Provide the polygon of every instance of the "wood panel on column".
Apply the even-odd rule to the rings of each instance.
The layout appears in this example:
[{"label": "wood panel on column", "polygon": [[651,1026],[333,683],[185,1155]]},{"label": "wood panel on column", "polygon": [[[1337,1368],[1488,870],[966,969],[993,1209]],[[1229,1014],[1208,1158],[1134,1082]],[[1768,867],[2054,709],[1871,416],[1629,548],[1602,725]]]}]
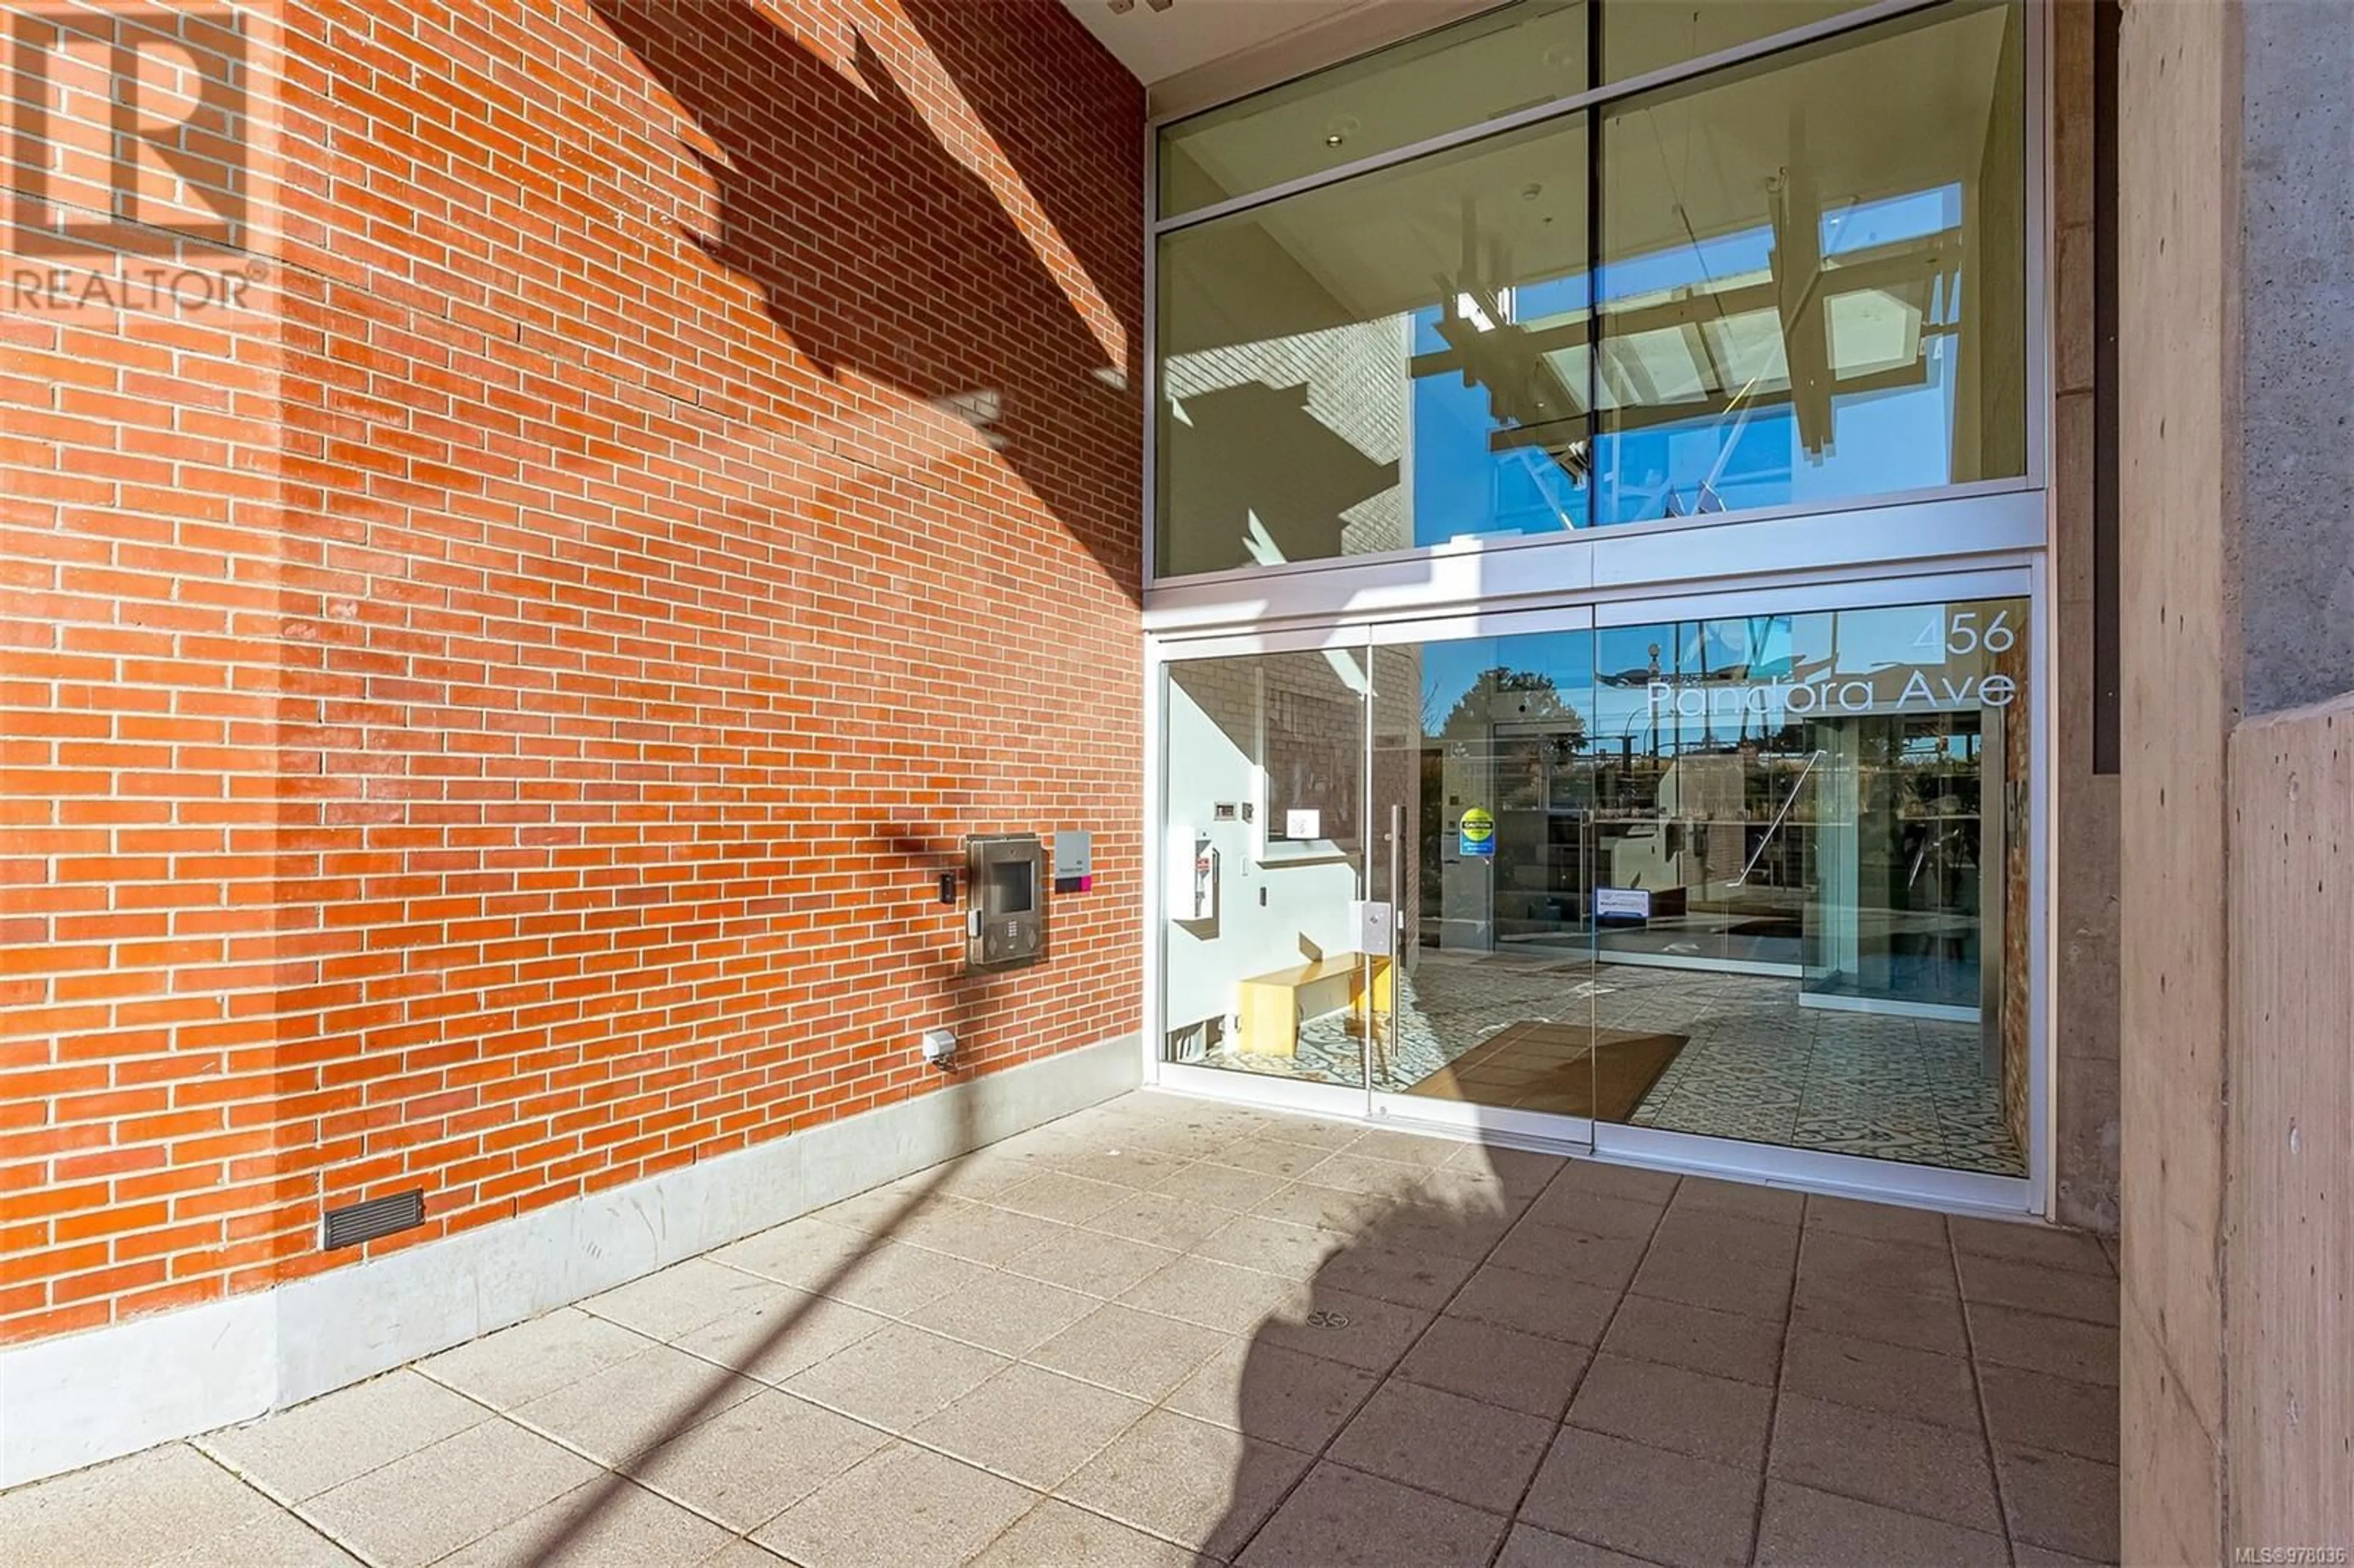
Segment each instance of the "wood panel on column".
[{"label": "wood panel on column", "polygon": [[2354,694],[2325,705],[2251,720],[2232,737],[2231,909],[2236,958],[2231,1000],[2230,1179],[2225,1213],[2229,1546],[2354,1544],[2354,1053],[2347,1024],[2354,1012]]},{"label": "wood panel on column", "polygon": [[2134,1563],[2217,1562],[2222,1558],[2223,1308],[2220,1266],[2225,1148],[2227,969],[2225,745],[2238,709],[2239,646],[2232,598],[2231,441],[2237,429],[2236,331],[2227,303],[2237,288],[2238,20],[2231,6],[2136,2],[2126,8],[2119,38],[2120,472],[2123,718],[2121,999],[2124,1560]]}]

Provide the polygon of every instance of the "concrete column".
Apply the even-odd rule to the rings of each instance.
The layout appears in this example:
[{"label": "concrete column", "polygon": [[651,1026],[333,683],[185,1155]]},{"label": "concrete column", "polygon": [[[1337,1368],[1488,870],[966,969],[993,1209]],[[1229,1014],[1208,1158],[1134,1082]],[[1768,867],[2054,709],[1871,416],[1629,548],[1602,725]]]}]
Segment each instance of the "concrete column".
[{"label": "concrete column", "polygon": [[2119,34],[2121,582],[2124,699],[2121,1056],[2124,1109],[2122,1343],[2124,1554],[2127,1563],[2229,1562],[2243,1549],[2354,1546],[2354,1060],[2345,1024],[2354,1007],[2354,533],[2348,418],[2354,413],[2354,249],[2347,244],[2354,9],[2327,0],[2266,0],[2252,5],[2132,0]]}]

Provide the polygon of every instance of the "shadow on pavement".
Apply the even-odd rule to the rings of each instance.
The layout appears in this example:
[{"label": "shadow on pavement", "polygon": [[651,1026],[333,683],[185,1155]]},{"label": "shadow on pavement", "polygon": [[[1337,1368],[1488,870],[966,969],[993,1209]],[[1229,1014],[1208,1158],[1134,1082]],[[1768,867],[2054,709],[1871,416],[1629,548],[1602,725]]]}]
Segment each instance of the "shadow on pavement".
[{"label": "shadow on pavement", "polygon": [[[1545,1336],[1590,1327],[1573,1319],[1595,1311],[1596,1295],[1573,1282],[1518,1272],[1480,1271],[1566,1162],[1557,1157],[1376,1132],[1402,1160],[1443,1159],[1458,1150],[1457,1162],[1432,1168],[1340,1154],[1315,1173],[1317,1181],[1346,1180],[1364,1192],[1293,1186],[1299,1209],[1274,1217],[1321,1226],[1348,1237],[1317,1264],[1296,1298],[1253,1333],[1235,1392],[1235,1423],[1245,1436],[1225,1514],[1203,1544],[1217,1560],[1295,1568],[1423,1568],[1492,1563],[1531,1476],[1507,1467],[1480,1481],[1477,1451],[1460,1454],[1468,1489],[1488,1489],[1478,1509],[1378,1479],[1357,1466],[1397,1470],[1460,1436],[1444,1417],[1478,1419],[1475,1401],[1495,1405],[1497,1421],[1517,1423],[1543,1409],[1555,1427],[1591,1352],[1581,1343]],[[1476,1294],[1479,1319],[1433,1315]],[[1404,1369],[1426,1381],[1412,1387],[1386,1378]]]}]

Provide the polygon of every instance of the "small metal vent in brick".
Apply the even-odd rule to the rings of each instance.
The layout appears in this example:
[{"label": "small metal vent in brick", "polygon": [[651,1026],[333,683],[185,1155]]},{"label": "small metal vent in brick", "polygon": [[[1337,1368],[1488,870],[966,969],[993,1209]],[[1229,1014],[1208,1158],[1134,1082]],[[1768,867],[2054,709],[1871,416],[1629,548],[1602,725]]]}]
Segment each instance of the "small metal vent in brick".
[{"label": "small metal vent in brick", "polygon": [[420,1224],[424,1217],[423,1189],[417,1189],[325,1211],[322,1245],[329,1250],[359,1245]]}]

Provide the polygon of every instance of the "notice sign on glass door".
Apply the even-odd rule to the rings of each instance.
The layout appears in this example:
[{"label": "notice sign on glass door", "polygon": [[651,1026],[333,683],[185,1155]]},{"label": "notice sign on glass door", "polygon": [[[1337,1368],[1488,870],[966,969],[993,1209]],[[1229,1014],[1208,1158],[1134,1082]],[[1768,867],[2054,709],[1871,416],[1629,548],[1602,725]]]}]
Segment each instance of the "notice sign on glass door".
[{"label": "notice sign on glass door", "polygon": [[1594,917],[1597,920],[1648,920],[1650,916],[1650,887],[1597,887],[1594,892]]},{"label": "notice sign on glass door", "polygon": [[1595,914],[1597,918],[1648,919],[1651,913],[1651,894],[1648,889],[1600,887],[1595,890]]},{"label": "notice sign on glass door", "polygon": [[1458,828],[1458,855],[1465,858],[1492,858],[1495,851],[1495,821],[1491,813],[1481,808],[1469,808],[1462,813]]}]

